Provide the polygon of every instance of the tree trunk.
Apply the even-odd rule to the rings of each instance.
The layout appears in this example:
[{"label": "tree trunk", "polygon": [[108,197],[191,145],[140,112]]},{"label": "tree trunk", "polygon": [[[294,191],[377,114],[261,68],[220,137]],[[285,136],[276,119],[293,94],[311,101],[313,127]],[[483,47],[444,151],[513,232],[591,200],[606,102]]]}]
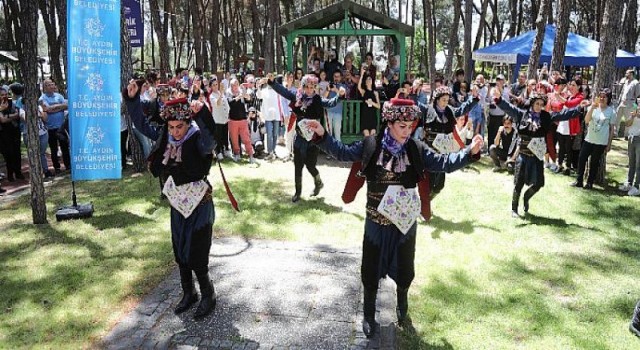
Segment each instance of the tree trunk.
[{"label": "tree trunk", "polygon": [[[410,52],[408,63],[407,61],[406,71],[410,72],[413,70],[413,66],[415,49],[415,36],[412,36],[410,40],[410,47],[409,54]],[[414,29],[415,27],[415,16],[411,16],[411,25]],[[415,9],[416,5],[416,0],[412,0],[412,8]],[[393,54],[397,54],[394,51]],[[407,2],[407,7],[409,6]]]},{"label": "tree trunk", "polygon": [[[480,16],[480,22],[476,36],[475,41],[473,48],[473,50],[477,50],[480,46],[480,39],[481,41],[483,35],[482,34],[485,29],[486,25],[486,16],[488,4],[489,0],[482,0],[481,7],[481,11],[479,12]],[[472,5],[473,7],[473,3],[472,1]]]},{"label": "tree trunk", "polygon": [[465,80],[470,82],[473,78],[474,72],[474,65],[472,59],[472,50],[471,43],[472,27],[473,5],[473,0],[465,0],[465,11],[464,34],[464,60]]},{"label": "tree trunk", "polygon": [[[66,78],[66,75],[66,70],[68,66],[67,59],[67,0],[56,0],[55,4],[58,15],[58,26],[60,35],[59,38],[60,49],[62,54],[63,67],[63,73]],[[66,79],[65,79],[64,90],[66,93]]]},{"label": "tree trunk", "polygon": [[[279,35],[278,29],[282,23],[282,13],[279,5],[276,7],[277,11],[278,24],[274,30],[276,38],[276,71],[281,72],[283,68],[283,62],[282,60],[285,55],[284,50],[282,37]],[[338,45],[335,46],[339,49]]]},{"label": "tree trunk", "polygon": [[435,43],[435,32],[433,22],[432,0],[423,0],[423,9],[425,13],[424,20],[427,30],[427,41],[428,57],[429,63],[427,68],[428,70],[428,76],[431,81],[432,89],[434,89],[435,67],[436,44]]},{"label": "tree trunk", "polygon": [[193,31],[193,44],[195,59],[195,67],[202,68],[204,67],[203,52],[202,28],[200,21],[200,13],[201,13],[198,0],[190,0],[190,4],[191,20]]},{"label": "tree trunk", "polygon": [[[169,58],[168,29],[168,14],[165,14],[163,22],[160,15],[160,10],[158,0],[149,0],[150,9],[153,29],[158,39],[160,58],[160,79],[162,82],[166,81],[167,74],[170,73]],[[164,0],[164,11],[168,11],[168,4],[170,0]]]},{"label": "tree trunk", "polygon": [[563,63],[566,47],[569,28],[570,12],[573,7],[573,0],[558,0],[557,9],[557,17],[556,34],[552,56],[551,67],[551,71],[555,70],[561,72],[563,71]]},{"label": "tree trunk", "polygon": [[547,24],[552,24],[554,23],[552,13],[553,15],[553,2],[550,0],[546,2],[547,10],[546,8],[547,18]]},{"label": "tree trunk", "polygon": [[624,17],[624,23],[622,26],[623,35],[622,36],[622,49],[631,53],[635,53],[635,44],[638,39],[638,22],[636,16],[638,12],[638,0],[628,0],[626,9]]},{"label": "tree trunk", "polygon": [[[133,72],[131,47],[129,34],[126,25],[124,13],[124,6],[121,4],[121,38],[120,42],[121,56],[121,88],[125,89]],[[129,113],[126,107],[126,104],[122,103],[121,106],[121,117],[126,118],[126,121],[129,135],[128,140],[133,162],[134,170],[137,172],[141,172],[145,170],[145,161],[142,149],[133,132],[133,124]]]},{"label": "tree trunk", "polygon": [[215,74],[218,70],[218,64],[219,40],[218,31],[220,27],[220,19],[221,9],[219,0],[212,0],[211,7],[211,25],[209,29],[211,46],[211,72]]},{"label": "tree trunk", "polygon": [[518,24],[516,32],[516,36],[521,34],[520,33],[523,31],[524,21],[523,1],[524,0],[519,0],[518,11]]},{"label": "tree trunk", "polygon": [[51,77],[53,81],[55,81],[58,86],[61,93],[66,92],[66,84],[63,78],[62,69],[60,62],[60,44],[58,38],[56,11],[53,1],[39,0],[38,3],[47,35],[47,40],[51,71]]},{"label": "tree trunk", "polygon": [[38,95],[37,74],[38,64],[37,60],[38,14],[37,3],[31,0],[20,0],[19,27],[14,28],[18,45],[16,46],[20,63],[20,68],[23,73],[23,81],[25,88],[23,99],[27,120],[28,155],[30,170],[32,220],[34,224],[47,224],[47,217],[46,200],[43,179],[43,169],[40,156],[40,146],[37,123],[37,103]]},{"label": "tree trunk", "polygon": [[265,48],[264,52],[265,64],[265,72],[275,72],[275,59],[274,61],[275,53],[275,42],[277,34],[276,27],[277,20],[278,16],[277,12],[277,8],[279,5],[279,1],[275,0],[267,0],[268,16],[265,25],[267,26],[265,32],[267,34],[265,38]]},{"label": "tree trunk", "polygon": [[517,25],[518,21],[518,10],[517,6],[518,4],[518,0],[509,0],[510,19],[510,23],[509,27],[508,36],[512,38],[516,36]]},{"label": "tree trunk", "polygon": [[528,63],[528,78],[530,79],[537,78],[537,69],[541,53],[543,41],[545,33],[545,24],[547,15],[548,6],[546,5],[549,0],[541,0],[537,17],[536,22],[536,34]]},{"label": "tree trunk", "polygon": [[[622,2],[614,1],[607,1],[605,6],[601,32],[602,41],[600,43],[598,60],[595,73],[594,86],[594,93],[603,88],[611,88],[615,80],[615,62],[617,47],[618,34],[621,30]],[[596,179],[596,182],[601,185],[605,185],[606,181],[606,152],[602,158]]]},{"label": "tree trunk", "polygon": [[258,60],[261,54],[262,50],[260,43],[262,42],[262,38],[260,32],[261,26],[259,9],[258,8],[257,0],[251,0],[250,5],[252,24],[253,50],[254,62],[257,68]]},{"label": "tree trunk", "polygon": [[209,21],[208,16],[206,16],[208,8],[209,2],[203,3],[203,0],[200,0],[198,17],[201,29],[201,44],[202,60],[203,64],[202,67],[204,72],[211,72],[211,62],[209,54],[209,50],[210,48],[206,39],[207,39],[209,31]]},{"label": "tree trunk", "polygon": [[451,77],[452,75],[453,59],[457,50],[459,43],[458,36],[458,32],[462,6],[461,0],[454,0],[453,3],[454,14],[453,15],[453,19],[449,35],[449,46],[446,58],[445,67],[445,77]]},{"label": "tree trunk", "polygon": [[537,18],[537,14],[540,13],[540,7],[538,1],[534,0],[531,0],[531,12],[532,16],[530,16],[531,22],[530,24],[532,29],[534,29],[536,28]]}]

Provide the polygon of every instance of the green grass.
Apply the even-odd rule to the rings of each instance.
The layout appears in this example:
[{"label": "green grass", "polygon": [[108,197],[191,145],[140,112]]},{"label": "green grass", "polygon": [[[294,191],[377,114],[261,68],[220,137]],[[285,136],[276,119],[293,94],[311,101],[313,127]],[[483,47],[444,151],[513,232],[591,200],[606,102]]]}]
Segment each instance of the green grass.
[{"label": "green grass", "polygon": [[[486,159],[468,169],[448,176],[445,189],[432,204],[435,216],[431,222],[419,224],[416,259],[416,278],[410,292],[410,308],[414,329],[400,330],[400,349],[632,349],[640,344],[626,329],[640,289],[638,278],[640,250],[638,198],[621,197],[613,189],[590,191],[569,188],[570,177],[546,173],[547,184],[531,202],[531,215],[525,219],[510,218],[511,176],[493,173]],[[0,348],[84,348],[98,346],[98,340],[173,268],[167,204],[159,200],[159,182],[147,175],[135,178],[126,173],[121,181],[82,182],[77,185],[79,202],[93,201],[96,211],[93,219],[55,223],[55,207],[69,203],[70,182],[64,180],[47,189],[50,225],[31,226],[28,195],[0,207]],[[349,206],[341,203],[340,194],[349,169],[346,163],[324,163],[319,167],[326,186],[319,199],[308,198],[314,183],[305,171],[302,203],[291,204],[293,163],[265,163],[259,168],[225,163],[225,172],[243,212],[232,212],[217,169],[213,167],[210,178],[215,188],[216,220],[213,234],[296,241],[343,246],[359,245],[362,240],[364,209],[364,190]],[[626,175],[626,157],[620,153],[624,145],[620,140],[609,158],[609,179],[615,187]]]},{"label": "green grass", "polygon": [[[621,197],[614,188],[586,191],[569,187],[570,177],[546,173],[546,186],[532,199],[530,216],[525,219],[509,218],[512,178],[502,174],[496,174],[479,165],[480,173],[469,171],[451,176],[443,194],[432,203],[437,215],[429,225],[423,225],[419,230],[416,261],[416,279],[410,293],[410,308],[414,327],[401,331],[401,349],[631,349],[640,347],[639,341],[627,331],[634,304],[640,297],[638,277],[640,250],[638,198]],[[608,157],[610,186],[616,186],[626,178],[626,160],[623,154],[613,153]]]}]

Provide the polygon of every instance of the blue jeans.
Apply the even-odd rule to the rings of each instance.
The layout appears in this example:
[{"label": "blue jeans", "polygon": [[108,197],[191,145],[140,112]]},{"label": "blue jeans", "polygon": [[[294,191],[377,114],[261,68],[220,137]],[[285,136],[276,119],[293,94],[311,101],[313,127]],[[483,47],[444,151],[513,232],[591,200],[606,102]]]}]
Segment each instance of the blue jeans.
[{"label": "blue jeans", "polygon": [[139,142],[142,148],[143,154],[144,154],[144,158],[147,159],[151,151],[152,146],[151,141],[148,137],[143,134],[134,127],[133,129],[135,137]]},{"label": "blue jeans", "polygon": [[474,134],[479,127],[479,131],[478,133],[484,138],[485,121],[484,114],[482,107],[481,107],[477,105],[470,111],[469,116],[473,123]]},{"label": "blue jeans", "polygon": [[628,143],[628,152],[629,164],[628,177],[627,179],[629,184],[634,186],[637,188],[640,184],[640,136],[630,136]]},{"label": "blue jeans", "polygon": [[331,134],[335,139],[340,141],[341,139],[342,114],[342,111],[333,111],[327,110],[328,120],[330,124],[330,128]]},{"label": "blue jeans", "polygon": [[[39,137],[40,147],[39,151],[40,151],[41,162],[43,170],[46,174],[49,171],[48,166],[48,164],[46,156],[46,150],[48,146],[48,141],[49,137],[48,133],[43,134],[45,135],[40,135]],[[23,140],[26,147],[28,147],[28,143],[27,134],[23,134]]]},{"label": "blue jeans", "polygon": [[276,145],[278,136],[279,128],[280,123],[279,120],[274,120],[270,121],[265,121],[266,131],[267,149],[268,154],[274,153]]}]

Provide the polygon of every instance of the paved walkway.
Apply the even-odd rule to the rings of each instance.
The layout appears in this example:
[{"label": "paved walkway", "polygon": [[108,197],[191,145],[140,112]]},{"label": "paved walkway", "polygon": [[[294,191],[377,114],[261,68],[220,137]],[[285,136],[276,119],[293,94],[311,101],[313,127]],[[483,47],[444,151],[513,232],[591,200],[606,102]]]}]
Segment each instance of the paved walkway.
[{"label": "paved walkway", "polygon": [[202,321],[194,321],[192,317],[195,307],[177,317],[172,311],[182,295],[177,268],[103,339],[103,346],[108,349],[231,349],[235,350],[266,349],[272,350],[317,349],[327,350],[338,349],[395,349],[395,285],[389,279],[383,280],[379,294],[377,318],[382,326],[380,335],[368,341],[361,330],[362,306],[362,289],[359,276],[360,248],[342,249],[324,245],[307,245],[299,243],[226,238],[214,240],[211,251],[210,272],[217,292],[217,306],[214,312]]}]

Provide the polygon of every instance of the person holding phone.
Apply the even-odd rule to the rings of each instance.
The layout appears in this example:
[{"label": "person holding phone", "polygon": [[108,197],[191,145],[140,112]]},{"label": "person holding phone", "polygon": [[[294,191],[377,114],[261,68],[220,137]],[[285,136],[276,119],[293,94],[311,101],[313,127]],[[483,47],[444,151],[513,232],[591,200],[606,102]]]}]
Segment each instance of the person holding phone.
[{"label": "person holding phone", "polygon": [[376,134],[377,124],[377,111],[381,108],[378,92],[374,90],[373,83],[373,77],[369,75],[368,70],[364,67],[362,67],[358,88],[359,92],[362,97],[363,104],[360,111],[360,128],[363,135],[365,137]]},{"label": "person holding phone", "polygon": [[21,162],[20,145],[21,135],[19,127],[20,116],[19,109],[15,107],[13,102],[8,95],[8,90],[4,87],[0,87],[0,151],[5,160],[7,172],[7,179],[12,183],[15,179],[24,180],[25,178],[21,171]]}]

